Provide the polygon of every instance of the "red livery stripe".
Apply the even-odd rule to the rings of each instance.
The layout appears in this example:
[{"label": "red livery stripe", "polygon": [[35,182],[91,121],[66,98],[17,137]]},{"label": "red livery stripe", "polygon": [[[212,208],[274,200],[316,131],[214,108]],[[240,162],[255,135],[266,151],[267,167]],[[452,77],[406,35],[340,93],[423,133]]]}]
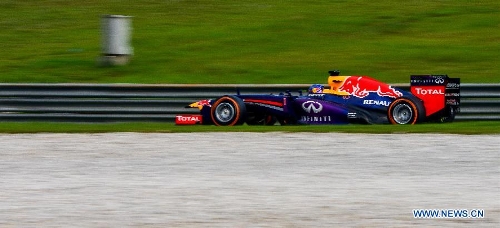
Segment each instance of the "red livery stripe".
[{"label": "red livery stripe", "polygon": [[266,100],[250,99],[244,99],[244,102],[259,103],[270,105],[281,107],[283,106],[283,103],[279,102],[272,101]]}]

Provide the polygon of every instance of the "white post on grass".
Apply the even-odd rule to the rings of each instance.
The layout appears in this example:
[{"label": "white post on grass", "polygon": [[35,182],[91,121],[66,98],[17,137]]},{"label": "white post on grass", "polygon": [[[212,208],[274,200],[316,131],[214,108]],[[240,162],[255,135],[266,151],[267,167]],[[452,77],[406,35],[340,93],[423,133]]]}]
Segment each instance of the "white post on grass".
[{"label": "white post on grass", "polygon": [[102,54],[100,62],[104,65],[125,65],[129,62],[131,57],[133,54],[133,49],[130,44],[131,42],[131,16],[115,15],[106,15],[102,17]]}]

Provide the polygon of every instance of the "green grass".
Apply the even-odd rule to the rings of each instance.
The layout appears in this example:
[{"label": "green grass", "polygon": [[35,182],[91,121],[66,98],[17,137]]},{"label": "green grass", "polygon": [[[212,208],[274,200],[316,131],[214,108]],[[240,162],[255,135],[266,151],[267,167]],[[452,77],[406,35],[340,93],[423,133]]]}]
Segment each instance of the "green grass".
[{"label": "green grass", "polygon": [[[445,74],[461,78],[463,83],[500,83],[500,3],[496,0],[391,1],[387,0],[374,1],[358,0],[342,1],[320,0],[313,1],[295,0],[282,1],[270,0],[95,0],[81,1],[43,0],[1,0],[0,5],[0,40],[1,46],[0,71],[0,83],[186,83],[193,84],[216,83],[278,83],[293,84],[326,83],[327,70],[340,69],[343,75],[369,75],[389,83],[407,83],[410,74]],[[319,126],[225,127],[203,126],[176,126],[172,124],[146,123],[84,124],[58,123],[7,123],[0,123],[0,132],[10,133],[57,132],[79,133],[114,132],[145,132],[280,131],[394,133],[398,132],[419,133],[426,132],[472,134],[499,134],[499,122],[461,122],[449,124],[428,124],[409,126],[375,125]],[[132,15],[134,55],[129,65],[118,67],[102,67],[97,64],[97,59],[101,54],[101,17],[108,14]]]},{"label": "green grass", "polygon": [[[411,1],[371,1],[361,0],[339,1],[324,0],[310,1],[242,0],[238,1],[222,0],[99,0],[77,1],[45,0],[2,0],[0,4],[0,41],[2,45],[0,63],[0,83],[11,82],[138,83],[324,83],[329,69],[340,69],[344,75],[369,75],[390,83],[406,83],[410,74],[447,74],[453,77],[460,77],[464,83],[500,83],[500,3],[496,0],[471,1],[467,0]],[[134,49],[134,55],[130,65],[119,67],[99,67],[96,60],[101,53],[101,16],[107,14],[133,15],[132,45]]]},{"label": "green grass", "polygon": [[390,134],[395,133],[437,133],[460,134],[500,134],[500,122],[481,121],[475,122],[459,122],[443,124],[396,125],[304,125],[282,126],[249,126],[245,125],[230,127],[222,127],[201,125],[189,126],[177,126],[171,123],[94,123],[90,124],[80,123],[56,123],[34,122],[4,122],[0,123],[0,133],[38,133],[42,132],[59,133],[96,133],[119,132],[176,133],[203,132],[306,132],[325,133],[329,132],[350,133],[375,133],[377,134],[386,133]]}]

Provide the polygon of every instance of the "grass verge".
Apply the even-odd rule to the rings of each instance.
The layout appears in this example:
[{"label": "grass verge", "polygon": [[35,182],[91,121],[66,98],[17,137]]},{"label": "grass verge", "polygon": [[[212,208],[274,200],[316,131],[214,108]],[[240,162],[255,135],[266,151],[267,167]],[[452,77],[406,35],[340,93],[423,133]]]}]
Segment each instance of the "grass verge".
[{"label": "grass verge", "polygon": [[[387,0],[372,1],[364,0],[337,1],[325,0],[310,1],[242,0],[164,1],[156,0],[99,0],[77,1],[45,0],[1,0],[0,5],[0,41],[3,55],[0,61],[0,82],[83,83],[179,83],[202,84],[210,83],[279,84],[324,83],[329,69],[340,69],[344,75],[370,75],[387,83],[407,83],[410,74],[448,74],[453,77],[461,77],[463,83],[498,83],[500,55],[500,5],[498,0],[471,1],[467,0],[411,1],[398,2]],[[120,67],[98,67],[97,57],[101,55],[101,17],[106,14],[119,14],[133,16],[132,44],[134,55],[129,65]]]},{"label": "grass verge", "polygon": [[230,127],[223,127],[199,125],[191,126],[177,126],[172,123],[71,123],[57,123],[35,122],[6,122],[0,123],[0,133],[16,134],[19,133],[99,133],[122,132],[157,133],[180,133],[203,132],[291,132],[289,133],[300,132],[329,133],[329,132],[348,133],[392,134],[411,133],[435,133],[458,134],[500,134],[500,121],[471,121],[469,122],[459,122],[443,124],[434,123],[430,123],[415,125],[304,125],[282,126],[249,126],[245,125]]}]

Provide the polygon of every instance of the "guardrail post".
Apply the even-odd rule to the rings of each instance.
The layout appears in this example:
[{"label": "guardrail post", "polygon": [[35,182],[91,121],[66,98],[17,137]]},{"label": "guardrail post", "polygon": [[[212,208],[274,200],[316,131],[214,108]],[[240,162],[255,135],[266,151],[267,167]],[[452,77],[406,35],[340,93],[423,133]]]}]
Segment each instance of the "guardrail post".
[{"label": "guardrail post", "polygon": [[125,65],[129,62],[131,57],[133,54],[133,49],[130,44],[131,26],[131,16],[115,15],[106,15],[102,17],[102,55],[99,59],[100,65]]}]

